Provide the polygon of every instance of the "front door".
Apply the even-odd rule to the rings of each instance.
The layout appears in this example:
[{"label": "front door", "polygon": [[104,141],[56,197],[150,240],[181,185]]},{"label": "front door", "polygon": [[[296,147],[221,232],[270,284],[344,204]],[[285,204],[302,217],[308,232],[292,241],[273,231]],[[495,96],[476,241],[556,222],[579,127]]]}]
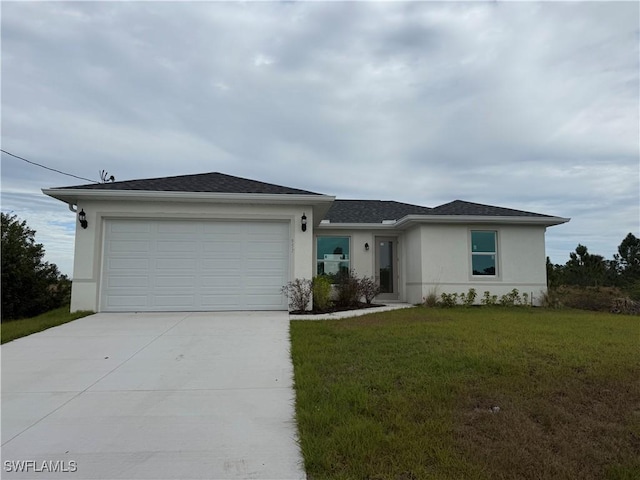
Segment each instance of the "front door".
[{"label": "front door", "polygon": [[379,299],[398,300],[398,271],[397,267],[398,247],[397,237],[376,237],[376,266],[375,264],[376,280],[380,287]]}]

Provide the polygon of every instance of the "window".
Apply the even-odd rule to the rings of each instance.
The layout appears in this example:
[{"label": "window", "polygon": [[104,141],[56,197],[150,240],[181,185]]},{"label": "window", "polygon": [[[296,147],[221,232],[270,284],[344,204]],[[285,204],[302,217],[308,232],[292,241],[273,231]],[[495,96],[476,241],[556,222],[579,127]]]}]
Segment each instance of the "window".
[{"label": "window", "polygon": [[340,273],[349,272],[350,268],[350,241],[349,237],[341,237],[319,236],[317,239],[317,275],[336,275]]},{"label": "window", "polygon": [[471,250],[472,270],[473,276],[497,276],[497,231],[471,231]]}]

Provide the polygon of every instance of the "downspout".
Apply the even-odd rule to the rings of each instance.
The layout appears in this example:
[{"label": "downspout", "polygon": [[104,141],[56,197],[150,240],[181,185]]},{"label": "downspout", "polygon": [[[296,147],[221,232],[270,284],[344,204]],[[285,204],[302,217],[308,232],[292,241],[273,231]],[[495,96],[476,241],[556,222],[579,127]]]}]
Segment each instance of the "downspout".
[{"label": "downspout", "polygon": [[77,213],[77,205],[75,208],[74,205],[72,203],[68,203],[68,206],[69,210],[75,213]]}]

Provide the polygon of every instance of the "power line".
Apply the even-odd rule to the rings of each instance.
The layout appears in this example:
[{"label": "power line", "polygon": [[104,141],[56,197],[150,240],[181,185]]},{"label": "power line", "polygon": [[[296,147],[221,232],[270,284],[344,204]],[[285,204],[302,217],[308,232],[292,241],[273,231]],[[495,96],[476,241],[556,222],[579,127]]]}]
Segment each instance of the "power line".
[{"label": "power line", "polygon": [[85,180],[94,183],[100,183],[96,181],[71,174],[52,168],[48,167],[32,161],[26,159],[17,155],[11,153],[7,151],[0,149],[1,152],[21,160],[33,165],[35,165],[48,170],[61,174],[76,178],[81,180]]}]

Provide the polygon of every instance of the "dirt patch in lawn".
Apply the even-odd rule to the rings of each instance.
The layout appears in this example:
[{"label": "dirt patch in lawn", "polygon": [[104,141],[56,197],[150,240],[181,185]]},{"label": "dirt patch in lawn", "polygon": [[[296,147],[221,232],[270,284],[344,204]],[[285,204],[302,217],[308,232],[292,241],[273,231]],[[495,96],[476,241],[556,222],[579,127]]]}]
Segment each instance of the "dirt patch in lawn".
[{"label": "dirt patch in lawn", "polygon": [[640,382],[630,383],[603,380],[581,379],[579,371],[576,376],[544,394],[518,397],[484,392],[480,389],[466,398],[457,412],[455,432],[457,442],[462,454],[483,466],[490,478],[553,479],[632,479],[640,472]]}]

